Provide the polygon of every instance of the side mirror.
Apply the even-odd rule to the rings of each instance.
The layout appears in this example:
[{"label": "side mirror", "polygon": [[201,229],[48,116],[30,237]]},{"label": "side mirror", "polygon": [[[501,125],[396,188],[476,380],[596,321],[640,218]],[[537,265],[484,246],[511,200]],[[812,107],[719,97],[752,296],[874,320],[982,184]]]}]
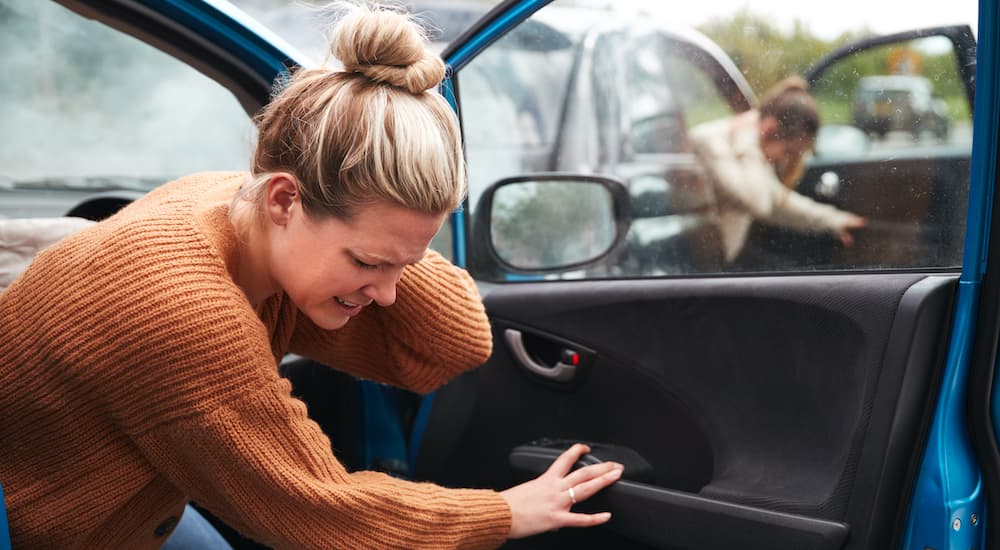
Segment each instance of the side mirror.
[{"label": "side mirror", "polygon": [[629,227],[629,197],[625,185],[615,180],[599,176],[553,173],[508,178],[498,181],[485,190],[478,201],[472,229],[469,269],[476,278],[488,280],[535,279],[568,271],[591,268],[620,248]]}]

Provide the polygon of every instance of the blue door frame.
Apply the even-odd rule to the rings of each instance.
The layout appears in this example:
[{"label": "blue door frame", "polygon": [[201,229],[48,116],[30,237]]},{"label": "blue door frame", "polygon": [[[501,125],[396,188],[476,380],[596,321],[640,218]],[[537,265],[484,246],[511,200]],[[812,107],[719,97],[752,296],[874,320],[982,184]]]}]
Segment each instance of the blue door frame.
[{"label": "blue door frame", "polygon": [[[958,289],[945,371],[923,460],[910,507],[903,549],[944,548],[965,549],[986,547],[986,500],[983,494],[983,478],[971,443],[966,412],[971,351],[973,346],[983,278],[986,266],[997,157],[998,99],[998,6],[991,0],[981,0],[979,8],[976,85],[970,191],[962,271]],[[995,433],[1000,401],[994,393],[992,405]],[[983,307],[997,307],[994,303]]]}]

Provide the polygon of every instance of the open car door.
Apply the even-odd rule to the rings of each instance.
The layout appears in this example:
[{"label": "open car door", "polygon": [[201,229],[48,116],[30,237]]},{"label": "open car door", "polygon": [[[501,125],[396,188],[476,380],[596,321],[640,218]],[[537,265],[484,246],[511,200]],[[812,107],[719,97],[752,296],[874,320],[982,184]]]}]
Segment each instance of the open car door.
[{"label": "open car door", "polygon": [[[921,61],[907,73],[939,84],[932,99],[946,104],[939,120],[927,109],[909,126],[895,121],[884,137],[866,134],[861,114],[851,118],[862,75],[843,69],[813,75],[815,93],[830,125],[803,180],[804,193],[863,210],[873,223],[851,251],[834,242],[781,246],[775,254],[759,254],[754,265],[707,264],[682,255],[718,244],[701,236],[691,246],[642,251],[653,260],[636,267],[636,249],[649,243],[635,228],[643,217],[643,234],[680,235],[711,217],[711,207],[690,208],[699,183],[675,176],[677,167],[693,161],[683,133],[696,123],[740,111],[741,86],[724,86],[703,60],[719,55],[711,43],[698,39],[661,43],[645,38],[663,22],[648,14],[629,19],[605,11],[592,25],[563,2],[504,2],[443,54],[454,72],[448,84],[461,116],[469,161],[470,203],[456,225],[457,256],[479,280],[495,336],[490,362],[444,387],[424,403],[414,431],[414,477],[448,485],[505,488],[539,474],[572,441],[587,441],[594,448],[590,459],[624,462],[624,479],[578,509],[611,511],[612,521],[600,528],[556,532],[507,544],[512,548],[726,548],[807,549],[984,548],[988,504],[965,418],[968,379],[993,358],[969,361],[972,346],[994,349],[996,295],[981,292],[997,145],[996,7],[982,2],[977,55],[969,28],[951,28],[862,45],[839,67],[866,68],[872,76],[901,71],[900,55]],[[638,136],[649,141],[648,114],[674,112],[668,149],[649,156],[636,147]],[[990,327],[976,334],[977,312],[994,311]],[[637,209],[651,200],[662,206],[651,216]],[[973,70],[980,59],[973,118]],[[813,4],[802,5],[807,25]],[[931,123],[949,125],[936,133]]]}]

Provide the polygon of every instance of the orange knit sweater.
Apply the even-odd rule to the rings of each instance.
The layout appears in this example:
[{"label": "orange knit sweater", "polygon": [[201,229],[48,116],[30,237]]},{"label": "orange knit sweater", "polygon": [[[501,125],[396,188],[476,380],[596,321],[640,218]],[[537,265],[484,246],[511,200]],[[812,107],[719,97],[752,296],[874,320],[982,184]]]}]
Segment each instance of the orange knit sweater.
[{"label": "orange knit sweater", "polygon": [[229,274],[238,250],[226,207],[200,208],[205,190],[237,186],[247,174],[197,174],[163,186],[112,217],[45,250],[0,298],[0,471],[15,548],[157,548],[165,539],[164,522],[180,515],[187,500],[195,500],[244,533],[275,548],[414,548],[493,547],[502,543],[510,529],[510,511],[502,497],[492,490],[453,489],[404,481],[374,472],[348,473],[331,452],[330,443],[276,371],[276,360],[289,351],[327,363],[354,375],[425,392],[486,360],[492,346],[488,323],[473,283],[466,273],[435,254],[405,271],[392,308],[370,307],[336,333],[319,330],[282,294],[269,298],[258,316]]}]

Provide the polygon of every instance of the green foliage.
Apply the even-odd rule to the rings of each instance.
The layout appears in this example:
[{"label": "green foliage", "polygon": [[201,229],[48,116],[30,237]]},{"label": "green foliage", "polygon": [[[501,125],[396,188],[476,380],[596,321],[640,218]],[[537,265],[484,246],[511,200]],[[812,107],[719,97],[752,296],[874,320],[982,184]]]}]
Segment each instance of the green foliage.
[{"label": "green foliage", "polygon": [[813,35],[806,24],[800,21],[795,22],[790,32],[784,32],[759,15],[753,13],[746,7],[727,17],[717,17],[700,26],[699,30],[711,38],[729,55],[744,74],[752,88],[759,95],[783,78],[791,74],[801,74],[818,59],[835,47],[847,41],[847,36],[831,43]]},{"label": "green foliage", "polygon": [[[718,44],[734,61],[758,96],[787,76],[803,74],[825,56],[844,45],[871,36],[872,32],[866,28],[844,33],[832,40],[824,40],[813,34],[806,23],[796,20],[790,30],[782,30],[761,16],[744,7],[729,17],[713,18],[698,29]],[[825,123],[851,123],[851,105],[857,83],[863,76],[893,73],[890,59],[902,50],[907,50],[907,45],[893,45],[875,48],[843,59],[825,72],[822,79],[813,84],[812,92],[820,105],[821,117]],[[919,62],[918,73],[930,79],[934,85],[935,95],[945,100],[949,107],[949,117],[956,120],[969,118],[969,107],[964,87],[957,70],[957,60],[953,52],[936,50],[928,51],[910,48],[918,52]]]}]

